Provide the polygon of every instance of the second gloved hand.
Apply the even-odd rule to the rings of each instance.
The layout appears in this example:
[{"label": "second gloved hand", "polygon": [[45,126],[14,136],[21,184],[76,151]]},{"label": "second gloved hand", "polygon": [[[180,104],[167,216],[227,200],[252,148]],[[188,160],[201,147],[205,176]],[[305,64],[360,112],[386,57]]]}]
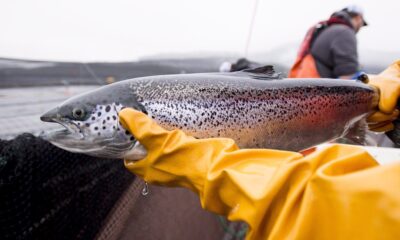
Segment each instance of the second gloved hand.
[{"label": "second gloved hand", "polygon": [[400,60],[398,60],[381,73],[378,75],[369,75],[370,79],[369,84],[379,89],[380,95],[379,106],[379,110],[370,116],[367,121],[369,126],[370,130],[380,132],[384,132],[392,130],[393,126],[392,121],[396,119],[399,115],[399,110],[396,109],[397,102],[400,95]]}]

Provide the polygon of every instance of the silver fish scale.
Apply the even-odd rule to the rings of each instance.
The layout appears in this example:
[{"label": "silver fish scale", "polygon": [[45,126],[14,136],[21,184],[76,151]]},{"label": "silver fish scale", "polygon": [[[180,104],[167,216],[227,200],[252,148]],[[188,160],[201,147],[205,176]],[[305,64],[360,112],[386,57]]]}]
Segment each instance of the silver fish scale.
[{"label": "silver fish scale", "polygon": [[167,79],[160,77],[147,78],[130,81],[130,86],[139,101],[157,122],[168,129],[179,128],[192,135],[199,138],[214,137],[231,137],[242,147],[256,147],[292,150],[300,150],[342,135],[344,131],[344,126],[349,126],[355,121],[360,119],[371,110],[371,102],[375,95],[371,89],[360,84],[330,81],[322,84],[313,80],[304,81],[298,80],[280,80],[266,81],[235,77],[234,79],[222,76],[206,77],[199,74],[190,80],[177,76]]}]

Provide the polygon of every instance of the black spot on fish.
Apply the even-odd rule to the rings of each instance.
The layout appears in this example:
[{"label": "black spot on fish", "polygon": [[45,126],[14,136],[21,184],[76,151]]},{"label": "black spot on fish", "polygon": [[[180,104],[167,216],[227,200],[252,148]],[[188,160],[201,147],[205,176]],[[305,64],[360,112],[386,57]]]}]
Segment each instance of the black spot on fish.
[{"label": "black spot on fish", "polygon": [[109,112],[111,110],[111,106],[109,105],[107,105],[107,107],[105,109],[106,112]]},{"label": "black spot on fish", "polygon": [[106,120],[103,120],[103,124],[107,123],[106,122]]},{"label": "black spot on fish", "polygon": [[113,129],[116,129],[115,125],[114,127],[113,125]]},{"label": "black spot on fish", "polygon": [[107,117],[107,120],[110,120],[110,117]]},{"label": "black spot on fish", "polygon": [[126,135],[129,135],[130,133],[127,129],[125,132]]},{"label": "black spot on fish", "polygon": [[101,128],[104,130],[107,128],[104,126]]},{"label": "black spot on fish", "polygon": [[79,122],[77,124],[79,127],[81,123]]},{"label": "black spot on fish", "polygon": [[100,106],[99,109],[102,109],[104,107]]},{"label": "black spot on fish", "polygon": [[134,139],[133,135],[132,137],[131,135],[130,140],[133,141]]},{"label": "black spot on fish", "polygon": [[85,124],[86,127],[90,127],[90,124],[88,123]]},{"label": "black spot on fish", "polygon": [[98,130],[98,127],[94,127],[94,130]]},{"label": "black spot on fish", "polygon": [[99,118],[101,116],[101,112],[98,112],[97,116],[98,115]]},{"label": "black spot on fish", "polygon": [[102,133],[98,132],[98,136],[102,135],[100,134]]},{"label": "black spot on fish", "polygon": [[90,119],[95,120],[96,118],[94,116]]},{"label": "black spot on fish", "polygon": [[115,115],[112,116],[115,121],[117,119]]}]

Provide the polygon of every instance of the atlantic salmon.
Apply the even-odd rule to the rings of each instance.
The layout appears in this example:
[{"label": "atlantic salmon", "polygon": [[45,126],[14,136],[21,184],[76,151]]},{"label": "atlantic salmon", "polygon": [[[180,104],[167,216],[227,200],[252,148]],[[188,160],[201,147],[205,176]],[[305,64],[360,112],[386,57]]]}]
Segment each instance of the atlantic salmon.
[{"label": "atlantic salmon", "polygon": [[130,79],[101,87],[95,90],[69,99],[40,117],[42,121],[59,123],[66,129],[45,133],[43,137],[57,146],[69,151],[83,153],[99,157],[123,158],[134,153],[141,146],[130,133],[119,124],[118,112],[127,106],[146,113],[166,129],[180,129],[197,138],[222,137],[233,138],[241,148],[265,148],[298,151],[343,136],[350,127],[371,112],[377,105],[379,96],[375,89],[359,81],[327,79],[282,79],[269,69],[260,69],[231,73],[209,73],[154,76]]}]

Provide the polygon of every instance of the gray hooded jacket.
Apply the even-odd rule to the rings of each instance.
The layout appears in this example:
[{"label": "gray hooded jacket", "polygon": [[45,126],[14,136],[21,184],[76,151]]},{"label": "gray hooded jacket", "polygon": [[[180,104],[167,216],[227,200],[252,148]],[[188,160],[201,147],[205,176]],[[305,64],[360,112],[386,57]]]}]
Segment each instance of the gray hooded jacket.
[{"label": "gray hooded jacket", "polygon": [[[311,50],[311,55],[315,58],[317,69],[321,77],[336,78],[340,76],[355,74],[359,69],[356,34],[355,30],[346,25],[340,24],[334,24],[325,29],[317,36],[312,45]],[[334,15],[350,22],[350,16],[345,12],[336,12]]]}]

